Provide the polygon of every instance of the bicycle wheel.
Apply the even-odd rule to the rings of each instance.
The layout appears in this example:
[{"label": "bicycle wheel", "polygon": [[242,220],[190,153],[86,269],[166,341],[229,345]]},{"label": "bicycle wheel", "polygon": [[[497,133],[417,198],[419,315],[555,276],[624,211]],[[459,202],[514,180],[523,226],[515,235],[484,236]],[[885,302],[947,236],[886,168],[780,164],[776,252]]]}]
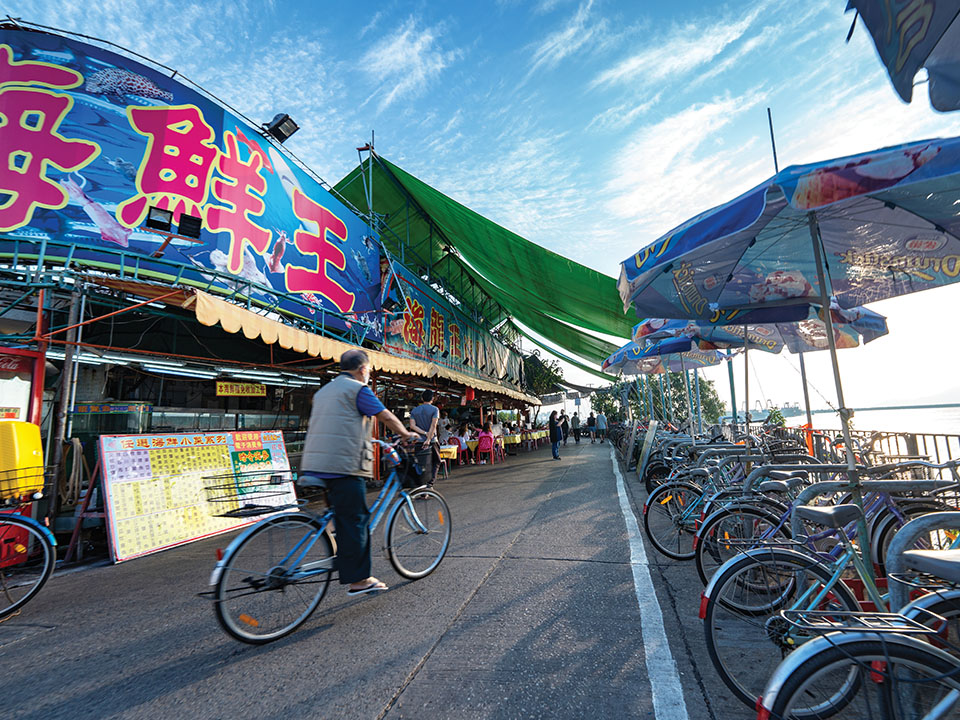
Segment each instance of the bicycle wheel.
[{"label": "bicycle wheel", "polygon": [[952,690],[960,688],[960,665],[920,642],[908,644],[877,637],[833,644],[829,635],[818,642],[824,649],[813,654],[793,672],[776,692],[769,717],[814,720],[830,718],[837,720],[893,720],[903,718],[924,718]]},{"label": "bicycle wheel", "polygon": [[327,590],[334,565],[335,547],[321,519],[303,514],[286,514],[264,520],[224,559],[222,570],[215,589],[215,608],[217,619],[224,630],[235,639],[252,644],[262,644],[285,636],[304,623],[316,608]]},{"label": "bicycle wheel", "polygon": [[831,581],[831,571],[820,565],[817,559],[792,550],[771,548],[752,551],[722,567],[712,581],[703,601],[702,612],[708,654],[721,678],[734,694],[750,708],[754,708],[767,680],[783,658],[807,638],[792,628],[778,613],[798,605],[806,609],[827,610],[859,610],[859,603],[843,583],[834,584],[821,602],[811,608],[812,601]]},{"label": "bicycle wheel", "polygon": [[655,461],[651,459],[648,463],[644,473],[644,478],[645,488],[648,493],[651,493],[669,477],[671,469],[668,465],[662,462]]},{"label": "bicycle wheel", "polygon": [[649,495],[644,507],[643,514],[644,529],[653,546],[662,554],[675,560],[688,560],[694,557],[693,539],[695,535],[694,522],[699,516],[697,505],[703,491],[693,483],[678,482],[662,485]]},{"label": "bicycle wheel", "polygon": [[735,507],[717,511],[705,519],[698,530],[695,540],[695,560],[698,573],[705,586],[713,575],[724,563],[744,551],[750,548],[747,541],[756,540],[759,546],[761,537],[775,541],[789,539],[790,533],[785,525],[774,531],[779,523],[778,517],[762,509],[749,507]]},{"label": "bicycle wheel", "polygon": [[394,568],[401,576],[412,579],[419,579],[433,572],[442,560],[449,546],[452,529],[449,507],[443,497],[432,489],[420,488],[408,492],[409,502],[403,497],[396,503],[390,513],[385,529],[386,550],[389,559]]},{"label": "bicycle wheel", "polygon": [[2,514],[0,518],[0,620],[15,613],[32,598],[36,595],[53,573],[56,559],[54,546],[47,535],[32,523],[14,514]]}]

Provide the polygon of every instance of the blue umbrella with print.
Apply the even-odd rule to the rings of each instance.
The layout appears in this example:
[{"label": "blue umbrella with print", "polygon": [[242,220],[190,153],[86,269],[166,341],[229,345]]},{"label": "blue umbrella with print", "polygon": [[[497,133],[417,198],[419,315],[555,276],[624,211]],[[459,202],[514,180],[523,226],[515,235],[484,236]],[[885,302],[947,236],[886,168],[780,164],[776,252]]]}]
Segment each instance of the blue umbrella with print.
[{"label": "blue umbrella with print", "polygon": [[[840,308],[849,309],[870,302],[957,282],[960,269],[960,138],[921,141],[814,164],[790,166],[737,198],[690,219],[623,262],[618,287],[626,308],[633,304],[639,316],[697,319],[716,324],[745,324],[792,321],[808,317],[811,306],[829,307],[832,296]],[[831,315],[825,318],[850,478],[856,500],[860,495],[849,427],[850,412],[844,404]]]},{"label": "blue umbrella with print", "polygon": [[[693,320],[645,319],[633,327],[632,339],[643,346],[664,338],[686,337],[698,341],[706,341],[719,348],[744,348],[745,356],[748,349],[756,349],[777,354],[784,348],[795,354],[829,349],[823,310],[811,307],[807,319],[789,323],[772,323],[756,325],[722,325]],[[859,347],[861,339],[866,344],[888,333],[886,318],[871,310],[861,307],[844,310],[832,300],[831,311],[837,349]],[[805,367],[802,361],[800,366],[808,424],[811,417]],[[731,373],[731,396],[733,391]]]},{"label": "blue umbrella with print", "polygon": [[[832,296],[838,309],[850,309],[866,303],[956,282],[960,273],[960,138],[922,141],[810,165],[791,166],[732,201],[692,218],[623,262],[618,286],[626,307],[633,303],[639,316],[695,319],[712,324],[756,324],[804,320],[813,306],[828,307]],[[848,412],[844,405],[835,354],[833,322],[826,323],[845,439],[849,448]],[[853,468],[852,451],[847,458]]]},{"label": "blue umbrella with print", "polygon": [[847,10],[855,9],[854,27],[857,17],[862,19],[868,30],[883,64],[897,93],[904,102],[911,102],[915,77],[921,68],[926,67],[930,102],[934,108],[943,112],[960,109],[960,11],[960,4],[953,2],[902,2],[892,3],[888,0],[849,0]]},{"label": "blue umbrella with print", "polygon": [[[624,345],[604,360],[602,367],[605,371],[617,370],[624,375],[644,375],[665,374],[671,372],[684,372],[688,370],[717,365],[728,357],[715,350],[703,350],[689,338],[680,337],[664,339],[646,347],[632,341]],[[686,391],[688,418],[692,421],[693,417],[689,386]],[[661,406],[666,407],[665,401]]]}]

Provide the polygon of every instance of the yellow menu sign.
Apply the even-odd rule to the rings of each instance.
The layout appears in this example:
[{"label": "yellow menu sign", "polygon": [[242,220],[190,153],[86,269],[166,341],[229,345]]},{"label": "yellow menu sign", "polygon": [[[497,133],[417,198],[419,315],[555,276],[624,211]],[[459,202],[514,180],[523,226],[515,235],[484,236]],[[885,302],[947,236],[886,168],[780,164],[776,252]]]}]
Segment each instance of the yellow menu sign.
[{"label": "yellow menu sign", "polygon": [[216,386],[216,396],[245,396],[249,397],[253,396],[262,397],[266,397],[266,387],[264,384],[226,381],[217,381]]}]

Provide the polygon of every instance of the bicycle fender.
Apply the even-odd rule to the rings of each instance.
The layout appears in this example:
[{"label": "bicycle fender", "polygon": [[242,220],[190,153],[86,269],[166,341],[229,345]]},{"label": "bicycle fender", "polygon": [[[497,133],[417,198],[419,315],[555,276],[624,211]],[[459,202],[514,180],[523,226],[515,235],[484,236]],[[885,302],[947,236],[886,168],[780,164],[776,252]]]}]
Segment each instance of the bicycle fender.
[{"label": "bicycle fender", "polygon": [[14,518],[10,524],[18,524],[23,523],[40,532],[49,542],[55,549],[58,545],[55,537],[51,531],[47,527],[36,520],[30,517],[18,514],[10,513],[11,514],[4,513],[0,515],[0,525],[5,519]]},{"label": "bicycle fender", "polygon": [[[743,554],[733,557],[728,560],[715,571],[714,574],[703,593],[704,600],[710,600],[715,589],[716,582],[730,566],[742,560],[744,556],[757,556],[770,553],[770,548],[756,548],[758,549],[747,550]],[[782,557],[789,556],[799,561],[807,563],[812,566],[817,564],[817,560],[804,553],[787,548],[776,548],[775,552]]]},{"label": "bicycle fender", "polygon": [[[876,633],[862,632],[834,632],[824,636],[819,636],[803,644],[784,658],[768,681],[762,697],[762,707],[769,712],[774,705],[777,696],[787,679],[805,663],[817,654],[836,647],[841,647],[867,640],[875,641],[878,637]],[[883,636],[885,643],[899,645],[938,655],[945,662],[951,665],[956,665],[956,659],[946,652],[927,643],[908,635],[890,633]]]}]

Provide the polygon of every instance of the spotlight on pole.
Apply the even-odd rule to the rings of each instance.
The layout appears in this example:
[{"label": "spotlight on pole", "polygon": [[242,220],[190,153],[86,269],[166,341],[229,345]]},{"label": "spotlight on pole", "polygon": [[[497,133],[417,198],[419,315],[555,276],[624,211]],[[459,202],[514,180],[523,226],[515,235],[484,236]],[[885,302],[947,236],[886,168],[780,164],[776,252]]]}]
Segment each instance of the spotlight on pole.
[{"label": "spotlight on pole", "polygon": [[201,218],[185,214],[181,214],[178,225],[178,234],[185,237],[196,238],[200,237],[202,222]]},{"label": "spotlight on pole", "polygon": [[282,143],[296,132],[300,128],[294,120],[284,113],[278,113],[270,123],[265,125],[266,131]]},{"label": "spotlight on pole", "polygon": [[145,226],[155,229],[170,232],[172,223],[173,211],[153,206],[151,206],[148,211]]}]

